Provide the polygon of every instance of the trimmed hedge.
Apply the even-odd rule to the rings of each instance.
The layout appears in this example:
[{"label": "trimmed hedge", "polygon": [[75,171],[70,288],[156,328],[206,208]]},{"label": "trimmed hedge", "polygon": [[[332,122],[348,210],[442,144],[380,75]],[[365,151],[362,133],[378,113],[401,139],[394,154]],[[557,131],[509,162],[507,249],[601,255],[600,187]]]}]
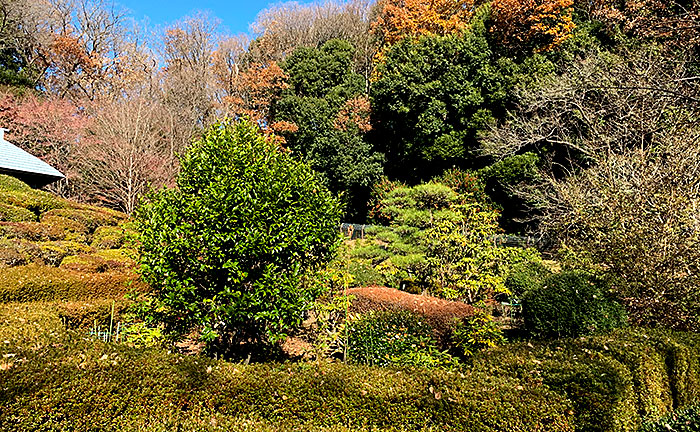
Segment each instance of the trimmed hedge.
[{"label": "trimmed hedge", "polygon": [[512,376],[528,381],[532,385],[544,385],[570,400],[574,405],[576,431],[636,431],[645,420],[657,418],[673,409],[687,405],[700,398],[700,335],[634,328],[617,330],[609,334],[548,342],[514,344],[478,355],[474,361],[474,367],[492,374]]},{"label": "trimmed hedge", "polygon": [[64,208],[69,206],[69,202],[50,193],[34,189],[17,179],[13,177],[5,175],[0,175],[0,202],[6,204],[26,209],[38,216],[50,210],[60,208]]},{"label": "trimmed hedge", "polygon": [[676,411],[655,422],[644,425],[640,432],[700,432],[700,405],[695,405],[688,408]]},{"label": "trimmed hedge", "polygon": [[92,235],[91,246],[98,249],[119,249],[123,247],[127,241],[127,236],[133,236],[134,232],[131,230],[118,226],[99,226]]},{"label": "trimmed hedge", "polygon": [[79,208],[71,208],[55,209],[47,212],[42,215],[41,222],[50,223],[51,219],[58,217],[70,220],[78,223],[86,228],[88,232],[93,233],[98,227],[105,226],[115,226],[126,219],[126,215],[104,208],[83,206]]},{"label": "trimmed hedge", "polygon": [[66,256],[89,253],[93,250],[86,245],[77,242],[61,241],[34,242],[18,239],[4,239],[0,238],[0,267],[10,267],[24,265],[32,263],[48,265],[49,266],[58,266]]},{"label": "trimmed hedge", "polygon": [[308,363],[243,366],[196,356],[186,357],[155,350],[132,349],[126,346],[86,341],[84,335],[65,330],[61,320],[73,326],[66,317],[74,317],[84,324],[93,314],[104,317],[110,302],[68,305],[37,303],[0,305],[0,341],[9,341],[0,345],[0,430],[136,430],[153,427],[157,430],[302,430],[343,430],[525,431],[636,431],[645,421],[653,421],[674,409],[687,407],[700,396],[700,335],[641,329],[621,329],[606,335],[546,342],[512,344],[475,355],[469,370],[395,369]]},{"label": "trimmed hedge", "polygon": [[31,241],[53,241],[60,240],[81,242],[86,244],[89,231],[87,227],[76,221],[58,216],[50,216],[52,217],[43,218],[41,222],[0,222],[0,237],[9,238],[14,238]]},{"label": "trimmed hedge", "polygon": [[526,431],[572,431],[570,404],[543,386],[525,387],[518,380],[475,372],[449,372],[442,370],[402,370],[348,366],[341,364],[265,364],[245,366],[199,357],[184,357],[153,349],[146,351],[123,346],[81,341],[75,337],[69,342],[48,345],[39,351],[11,346],[0,347],[2,354],[10,350],[16,354],[0,373],[3,396],[0,400],[0,431],[110,430],[133,431],[161,427],[165,430],[187,430],[188,426],[197,425],[196,430],[265,430],[271,424],[275,430],[344,430]]},{"label": "trimmed hedge", "polygon": [[68,270],[91,273],[100,273],[108,271],[133,269],[136,265],[135,257],[136,251],[125,249],[110,249],[108,250],[100,250],[90,254],[85,254],[65,257],[61,262],[60,267]]},{"label": "trimmed hedge", "polygon": [[0,273],[0,302],[19,302],[65,300],[78,300],[108,298],[120,299],[133,289],[144,291],[145,287],[136,274],[127,272],[109,272],[94,274],[85,273],[59,268],[31,264],[29,265],[3,269]]}]

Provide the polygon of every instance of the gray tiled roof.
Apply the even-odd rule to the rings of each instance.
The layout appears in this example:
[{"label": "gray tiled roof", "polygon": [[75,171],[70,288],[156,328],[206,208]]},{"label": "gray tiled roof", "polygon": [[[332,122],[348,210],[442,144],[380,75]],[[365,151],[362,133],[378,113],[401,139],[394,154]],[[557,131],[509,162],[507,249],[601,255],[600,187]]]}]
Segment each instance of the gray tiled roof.
[{"label": "gray tiled roof", "polygon": [[58,178],[64,178],[63,174],[51,166],[40,159],[21,149],[0,137],[0,170],[7,170],[19,172],[29,173]]}]

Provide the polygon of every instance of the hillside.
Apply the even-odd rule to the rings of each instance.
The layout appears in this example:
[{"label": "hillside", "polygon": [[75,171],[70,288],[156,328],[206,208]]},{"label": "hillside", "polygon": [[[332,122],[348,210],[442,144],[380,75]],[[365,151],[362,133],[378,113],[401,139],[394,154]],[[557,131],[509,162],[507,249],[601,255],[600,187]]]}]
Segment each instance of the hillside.
[{"label": "hillside", "polygon": [[135,262],[131,239],[133,233],[126,215],[112,210],[77,203],[59,198],[47,192],[32,189],[17,179],[2,175],[0,181],[0,302],[23,301],[74,301],[122,299],[129,289],[142,288],[134,271]]}]

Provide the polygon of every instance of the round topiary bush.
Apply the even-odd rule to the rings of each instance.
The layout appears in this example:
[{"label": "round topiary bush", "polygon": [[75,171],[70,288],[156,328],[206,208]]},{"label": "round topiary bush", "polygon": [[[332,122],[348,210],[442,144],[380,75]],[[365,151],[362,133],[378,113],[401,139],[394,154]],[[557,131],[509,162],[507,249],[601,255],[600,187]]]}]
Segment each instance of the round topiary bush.
[{"label": "round topiary bush", "polygon": [[577,271],[568,271],[550,276],[544,280],[542,284],[526,292],[523,299],[523,315],[525,327],[531,335],[538,337],[574,337],[600,331],[609,330],[624,325],[626,321],[626,316],[624,308],[610,297],[609,287],[605,281],[589,273]]}]

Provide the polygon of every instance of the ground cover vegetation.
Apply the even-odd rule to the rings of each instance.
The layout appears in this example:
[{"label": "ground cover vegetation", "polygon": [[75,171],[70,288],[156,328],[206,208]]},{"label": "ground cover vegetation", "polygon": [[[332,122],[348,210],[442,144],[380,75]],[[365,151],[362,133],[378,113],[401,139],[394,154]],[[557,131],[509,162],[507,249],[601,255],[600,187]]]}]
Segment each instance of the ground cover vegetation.
[{"label": "ground cover vegetation", "polygon": [[[0,183],[0,430],[361,430],[588,431],[696,430],[700,387],[700,338],[698,182],[700,5],[696,2],[537,0],[359,0],[280,4],[259,13],[252,36],[224,34],[215,18],[202,14],[181,19],[151,37],[115,5],[87,0],[0,1],[0,122],[9,140],[61,169],[68,178],[39,192],[6,175]],[[339,233],[340,221],[366,224],[348,235]]]}]

